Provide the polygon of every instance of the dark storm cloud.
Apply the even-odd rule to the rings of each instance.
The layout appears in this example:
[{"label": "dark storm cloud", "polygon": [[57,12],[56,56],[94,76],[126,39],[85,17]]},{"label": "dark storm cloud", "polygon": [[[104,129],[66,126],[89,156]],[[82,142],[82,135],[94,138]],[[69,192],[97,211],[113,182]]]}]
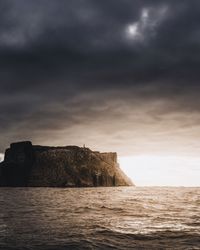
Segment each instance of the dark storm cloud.
[{"label": "dark storm cloud", "polygon": [[[64,144],[81,144],[87,142],[93,147],[123,152],[138,152],[143,148],[155,150],[160,140],[164,140],[163,149],[167,148],[172,138],[176,141],[177,145],[183,145],[183,149],[189,147],[191,151],[200,146],[194,144],[194,138],[198,136],[199,112],[200,107],[199,86],[200,73],[199,69],[200,37],[200,4],[198,0],[188,1],[150,1],[110,0],[106,1],[82,0],[59,1],[45,0],[4,0],[0,0],[0,83],[1,87],[0,96],[0,152],[13,140],[32,139],[35,143]],[[183,136],[187,141],[182,141]]]}]

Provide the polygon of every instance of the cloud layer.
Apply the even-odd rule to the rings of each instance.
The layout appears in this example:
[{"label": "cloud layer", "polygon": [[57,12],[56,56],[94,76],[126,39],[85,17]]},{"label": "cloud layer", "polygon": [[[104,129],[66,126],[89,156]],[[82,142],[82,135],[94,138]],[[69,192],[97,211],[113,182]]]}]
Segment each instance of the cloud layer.
[{"label": "cloud layer", "polygon": [[199,55],[200,51],[200,4],[198,0],[185,1],[117,0],[102,1],[92,0],[71,0],[67,1],[45,0],[0,0],[0,152],[3,152],[10,142],[29,139],[38,144],[64,145],[69,144],[85,144],[97,149],[118,151],[122,155],[127,155],[143,153],[200,154],[200,131],[199,127],[200,115]]}]

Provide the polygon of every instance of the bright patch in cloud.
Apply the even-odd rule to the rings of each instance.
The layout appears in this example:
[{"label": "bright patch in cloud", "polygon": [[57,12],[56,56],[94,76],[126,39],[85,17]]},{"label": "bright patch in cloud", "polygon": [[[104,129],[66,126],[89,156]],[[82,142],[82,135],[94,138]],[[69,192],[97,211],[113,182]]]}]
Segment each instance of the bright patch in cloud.
[{"label": "bright patch in cloud", "polygon": [[154,34],[156,26],[161,22],[166,15],[167,9],[169,9],[165,6],[157,9],[155,9],[149,8],[151,9],[144,8],[142,9],[139,20],[138,21],[131,24],[128,24],[126,28],[126,33],[128,38],[134,40],[140,40],[140,41],[145,39],[147,35],[151,35]]},{"label": "bright patch in cloud", "polygon": [[127,31],[130,36],[134,38],[136,38],[139,34],[138,26],[137,23],[136,24],[132,24],[127,27]]}]

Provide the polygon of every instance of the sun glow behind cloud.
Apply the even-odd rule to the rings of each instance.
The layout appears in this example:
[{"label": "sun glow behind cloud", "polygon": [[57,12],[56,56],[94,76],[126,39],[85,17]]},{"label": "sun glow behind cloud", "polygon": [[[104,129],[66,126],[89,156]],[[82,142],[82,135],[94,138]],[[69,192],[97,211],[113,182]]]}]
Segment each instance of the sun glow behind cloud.
[{"label": "sun glow behind cloud", "polygon": [[143,155],[138,156],[122,157],[119,158],[120,165],[124,172],[133,180],[136,185],[141,186],[200,186],[200,165],[199,167],[200,158],[194,157],[185,157],[165,156]]},{"label": "sun glow behind cloud", "polygon": [[147,9],[149,8],[143,8],[141,12],[139,20],[136,21],[136,22],[128,24],[128,25],[126,28],[126,37],[131,40],[144,41],[146,37],[150,35],[150,36],[154,35],[155,31],[155,30],[158,25],[164,18],[167,12],[168,8],[167,6],[161,6],[160,8],[152,9],[154,8]]}]

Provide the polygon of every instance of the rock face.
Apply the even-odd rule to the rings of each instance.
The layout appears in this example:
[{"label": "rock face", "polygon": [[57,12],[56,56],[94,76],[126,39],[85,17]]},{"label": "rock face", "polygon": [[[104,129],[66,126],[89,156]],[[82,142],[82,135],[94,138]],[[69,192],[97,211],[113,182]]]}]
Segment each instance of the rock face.
[{"label": "rock face", "polygon": [[30,141],[24,142],[12,143],[9,149],[6,150],[4,162],[0,163],[0,186],[16,186],[21,187],[25,186],[40,187],[82,187],[105,186],[129,186],[134,184],[131,181],[121,170],[117,162],[117,153],[103,153],[92,151],[88,148],[83,148],[75,146],[58,147],[34,146]]}]

